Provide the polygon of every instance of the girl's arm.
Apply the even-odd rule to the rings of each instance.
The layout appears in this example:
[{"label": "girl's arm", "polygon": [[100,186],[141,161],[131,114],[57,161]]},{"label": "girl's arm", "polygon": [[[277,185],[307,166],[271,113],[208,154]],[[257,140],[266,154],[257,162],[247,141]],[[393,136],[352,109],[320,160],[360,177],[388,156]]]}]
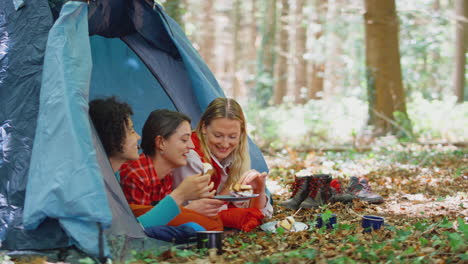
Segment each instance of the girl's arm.
[{"label": "girl's arm", "polygon": [[172,195],[168,195],[164,198],[155,206],[149,211],[142,215],[136,218],[141,224],[145,228],[160,225],[165,225],[173,219],[180,213],[180,209],[176,202],[171,196]]}]

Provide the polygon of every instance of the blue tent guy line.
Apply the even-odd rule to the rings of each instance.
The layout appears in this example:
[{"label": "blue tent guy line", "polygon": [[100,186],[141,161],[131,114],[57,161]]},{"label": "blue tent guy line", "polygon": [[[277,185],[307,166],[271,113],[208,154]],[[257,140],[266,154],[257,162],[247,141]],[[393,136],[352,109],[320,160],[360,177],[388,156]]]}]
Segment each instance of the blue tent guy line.
[{"label": "blue tent guy line", "polygon": [[[169,17],[160,6],[149,0],[95,0],[90,2],[57,0],[5,0],[0,2],[0,231],[1,250],[44,250],[74,246],[92,256],[114,256],[121,253],[117,245],[108,242],[110,237],[124,237],[124,241],[142,241],[140,245],[144,244],[161,248],[170,246],[166,243],[147,238],[131,212],[88,117],[88,102],[94,98],[115,95],[133,105],[135,129],[140,132],[148,112],[160,108],[178,110],[190,116],[195,126],[202,112],[213,99],[225,95],[213,75],[176,22]],[[250,142],[252,166],[259,171],[268,171],[259,148]],[[102,228],[107,239],[102,240],[99,235]]]}]

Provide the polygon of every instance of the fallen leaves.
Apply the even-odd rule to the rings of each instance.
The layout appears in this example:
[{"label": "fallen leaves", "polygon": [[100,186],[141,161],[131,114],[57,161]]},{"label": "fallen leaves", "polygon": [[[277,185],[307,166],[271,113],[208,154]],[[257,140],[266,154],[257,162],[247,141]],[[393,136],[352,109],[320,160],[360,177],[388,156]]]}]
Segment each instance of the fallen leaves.
[{"label": "fallen leaves", "polygon": [[[352,153],[348,156],[344,153],[323,153],[315,152],[299,153],[289,149],[285,152],[292,156],[275,157],[268,160],[271,171],[267,184],[272,187],[275,213],[271,221],[282,219],[296,212],[279,206],[277,202],[290,197],[289,184],[293,182],[295,171],[306,168],[318,173],[331,173],[334,178],[339,178],[344,189],[350,176],[367,177],[374,191],[385,197],[385,204],[373,205],[357,200],[348,205],[337,203],[314,209],[303,209],[293,218],[308,225],[310,229],[306,231],[278,234],[269,234],[258,229],[250,233],[239,232],[225,233],[224,244],[224,254],[220,256],[199,255],[184,259],[176,254],[168,255],[163,260],[167,262],[214,263],[259,263],[369,263],[382,262],[405,263],[461,263],[467,260],[468,228],[466,223],[468,215],[468,173],[464,164],[468,164],[468,149],[434,149],[412,145],[408,148],[400,147],[394,150],[388,149],[378,153]],[[337,225],[331,230],[314,228],[315,215],[329,210],[337,215]],[[385,218],[385,224],[381,229],[368,233],[363,233],[361,222],[363,215],[377,215]]]}]

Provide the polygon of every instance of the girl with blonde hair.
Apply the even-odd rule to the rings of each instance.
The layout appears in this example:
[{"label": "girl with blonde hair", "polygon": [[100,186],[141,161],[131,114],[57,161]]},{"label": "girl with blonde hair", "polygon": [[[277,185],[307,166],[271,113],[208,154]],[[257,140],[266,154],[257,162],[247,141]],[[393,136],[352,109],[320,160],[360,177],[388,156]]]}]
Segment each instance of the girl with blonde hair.
[{"label": "girl with blonde hair", "polygon": [[[241,107],[234,99],[228,98],[217,98],[210,103],[201,117],[200,121],[196,129],[192,134],[192,138],[195,148],[188,153],[187,165],[179,168],[174,171],[174,186],[176,186],[186,177],[194,174],[203,172],[203,163],[210,163],[214,169],[211,179],[214,184],[214,188],[218,195],[225,195],[230,193],[233,185],[236,184],[251,185],[255,194],[259,194],[259,196],[250,200],[239,202],[235,202],[234,206],[240,208],[257,208],[266,217],[271,217],[273,209],[266,194],[266,173],[261,173],[251,168],[246,124],[246,120]],[[206,215],[214,215],[226,208],[223,202],[215,199],[202,199],[189,203],[186,207],[194,210]]]}]

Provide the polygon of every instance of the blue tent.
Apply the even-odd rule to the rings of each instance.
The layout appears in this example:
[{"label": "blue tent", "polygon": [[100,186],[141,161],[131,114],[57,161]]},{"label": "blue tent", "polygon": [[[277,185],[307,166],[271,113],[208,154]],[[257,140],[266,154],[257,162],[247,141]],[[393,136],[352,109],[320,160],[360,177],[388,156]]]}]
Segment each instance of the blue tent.
[{"label": "blue tent", "polygon": [[[74,247],[92,256],[115,256],[134,245],[140,248],[151,247],[167,248],[167,243],[146,238],[128,206],[88,117],[88,102],[94,98],[115,95],[133,106],[136,131],[140,131],[148,113],[157,108],[166,108],[180,111],[190,116],[195,126],[207,104],[215,98],[225,95],[213,75],[178,25],[163,11],[162,7],[149,0],[97,0],[89,1],[43,0],[1,0],[0,5],[0,235],[1,249],[12,251],[39,250]],[[253,167],[261,171],[267,170],[262,154],[252,142],[250,148]],[[110,238],[123,238],[117,243]]]}]

